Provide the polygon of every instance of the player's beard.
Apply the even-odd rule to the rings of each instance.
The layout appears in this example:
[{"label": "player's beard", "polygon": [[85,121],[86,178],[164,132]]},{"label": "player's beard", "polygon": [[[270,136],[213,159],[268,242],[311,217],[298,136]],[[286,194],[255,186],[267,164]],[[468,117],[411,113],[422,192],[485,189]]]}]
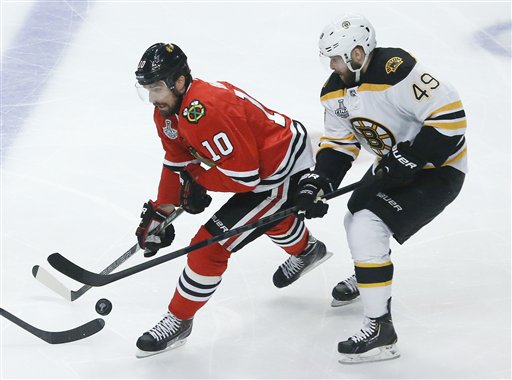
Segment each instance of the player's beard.
[{"label": "player's beard", "polygon": [[[164,118],[168,118],[178,113],[180,109],[183,98],[183,95],[176,95],[175,93],[176,99],[176,100],[174,104],[173,104],[154,102],[153,105],[158,108],[159,111]],[[161,108],[158,106],[164,106],[167,108]]]},{"label": "player's beard", "polygon": [[342,74],[338,74],[347,88],[355,87],[353,86],[357,83],[355,83],[355,73],[351,71],[347,71],[349,72]]},{"label": "player's beard", "polygon": [[[164,118],[168,118],[174,115],[179,111],[179,107],[182,101],[178,101],[180,102],[176,102],[173,106],[168,104],[155,102],[153,106],[157,107],[160,113]],[[165,108],[160,108],[160,106],[165,106]]]}]

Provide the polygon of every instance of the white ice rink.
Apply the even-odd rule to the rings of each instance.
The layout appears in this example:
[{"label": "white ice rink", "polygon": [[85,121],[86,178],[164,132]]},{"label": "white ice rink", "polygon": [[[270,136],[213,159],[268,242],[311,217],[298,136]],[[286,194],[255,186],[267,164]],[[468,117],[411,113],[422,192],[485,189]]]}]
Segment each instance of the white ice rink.
[{"label": "white ice rink", "polygon": [[[142,2],[100,1],[24,2],[2,0],[1,307],[44,330],[67,330],[99,316],[93,306],[103,296],[113,301],[113,312],[104,318],[107,326],[95,336],[69,344],[50,345],[1,318],[1,378],[116,378],[227,379],[242,378],[325,379],[492,379],[511,378],[511,272],[510,258],[511,112],[511,2],[420,3],[388,2],[248,2]],[[165,311],[184,264],[184,257],[89,292],[71,304],[38,283],[31,275],[32,265],[41,264],[73,290],[82,286],[52,269],[45,258],[56,251],[90,270],[99,272],[135,243],[134,232],[142,203],[156,195],[163,154],[152,119],[152,108],[139,101],[134,88],[134,72],[141,54],[154,42],[175,42],[185,50],[194,76],[210,81],[226,80],[240,86],[264,104],[302,121],[317,139],[322,130],[322,109],[317,96],[328,74],[318,61],[317,44],[319,33],[332,16],[347,11],[363,12],[376,27],[378,45],[404,48],[458,88],[467,113],[470,172],[460,196],[445,212],[402,246],[393,243],[394,280],[393,317],[402,355],[397,361],[342,366],[337,360],[337,343],[361,328],[362,306],[360,302],[338,309],[330,308],[330,289],[353,271],[342,223],[348,196],[332,199],[330,212],[324,219],[307,222],[311,229],[333,251],[335,256],[288,288],[275,289],[271,275],[287,257],[264,236],[234,255],[217,293],[196,316],[192,334],[183,348],[145,359],[135,359],[135,343],[139,335],[154,325]],[[176,221],[177,238],[168,252],[183,247],[227,196],[215,193],[213,204],[202,215],[184,215]],[[357,181],[371,161],[363,153],[343,184]],[[123,269],[144,261],[141,253],[123,265]]]}]

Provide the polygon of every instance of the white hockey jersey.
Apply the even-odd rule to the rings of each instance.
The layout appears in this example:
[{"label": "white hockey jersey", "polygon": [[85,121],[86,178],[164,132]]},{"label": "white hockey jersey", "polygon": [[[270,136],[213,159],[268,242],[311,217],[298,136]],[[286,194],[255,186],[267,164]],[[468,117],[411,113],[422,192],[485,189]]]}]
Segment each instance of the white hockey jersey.
[{"label": "white hockey jersey", "polygon": [[[457,91],[448,83],[426,68],[417,63],[416,59],[402,49],[394,48],[376,48],[368,69],[361,77],[360,85],[348,89],[337,74],[333,73],[324,86],[321,93],[321,102],[325,109],[325,130],[320,142],[320,149],[333,149],[356,159],[361,145],[376,156],[377,161],[391,150],[392,146],[399,142],[407,140],[414,144],[415,138],[423,127],[433,128],[442,135],[456,140],[456,146],[445,152],[440,152],[443,162],[440,166],[451,166],[465,173],[467,169],[467,148],[464,136],[466,125],[465,113]],[[432,149],[446,149],[444,146],[433,144]],[[424,169],[434,168],[434,164],[429,162]]]}]

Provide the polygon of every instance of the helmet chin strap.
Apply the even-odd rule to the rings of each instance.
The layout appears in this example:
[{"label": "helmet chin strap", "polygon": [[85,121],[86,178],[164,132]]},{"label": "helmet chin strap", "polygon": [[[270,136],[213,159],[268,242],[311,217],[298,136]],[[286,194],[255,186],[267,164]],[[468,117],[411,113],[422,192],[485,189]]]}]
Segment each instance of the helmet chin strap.
[{"label": "helmet chin strap", "polygon": [[355,75],[355,83],[358,83],[360,80],[361,71],[364,66],[365,68],[366,63],[367,63],[370,55],[365,53],[365,57],[362,64],[361,63],[361,67],[357,69],[354,69],[352,66],[352,59],[350,62],[346,62],[347,66],[351,72],[352,71]]}]

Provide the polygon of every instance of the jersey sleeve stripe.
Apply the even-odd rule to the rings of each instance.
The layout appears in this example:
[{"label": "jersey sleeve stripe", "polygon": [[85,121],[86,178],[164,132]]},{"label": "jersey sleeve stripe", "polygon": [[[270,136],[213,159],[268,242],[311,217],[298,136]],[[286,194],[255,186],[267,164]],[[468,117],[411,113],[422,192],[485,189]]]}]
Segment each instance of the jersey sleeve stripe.
[{"label": "jersey sleeve stripe", "polygon": [[465,119],[459,120],[461,119],[457,120],[446,120],[437,122],[433,122],[431,121],[427,123],[426,122],[426,126],[430,126],[439,129],[458,130],[462,130],[466,129],[467,125],[466,121]]},{"label": "jersey sleeve stripe", "polygon": [[352,141],[357,141],[355,136],[354,134],[350,134],[346,136],[341,138],[338,138],[326,136],[322,136],[320,139],[320,141],[328,140],[331,141],[343,141],[347,140]]},{"label": "jersey sleeve stripe", "polygon": [[249,171],[242,171],[238,172],[238,171],[227,170],[217,166],[217,168],[220,172],[229,177],[235,182],[248,187],[253,187],[259,184],[261,180],[259,176],[259,173],[257,169]]},{"label": "jersey sleeve stripe", "polygon": [[436,116],[427,118],[426,121],[430,121],[431,120],[435,121],[438,120],[449,120],[462,119],[466,117],[464,110],[461,109],[454,112],[443,113]]},{"label": "jersey sleeve stripe", "polygon": [[296,165],[307,146],[307,132],[304,126],[299,122],[294,119],[289,127],[293,134],[293,140],[289,147],[288,151],[280,166],[278,168],[273,174],[263,179],[260,183],[261,187],[258,187],[257,191],[262,191],[270,186],[274,186],[283,182]]},{"label": "jersey sleeve stripe", "polygon": [[335,151],[346,154],[353,158],[354,160],[358,157],[360,150],[358,147],[354,146],[347,146],[342,147],[332,144],[320,144],[319,151],[323,149],[332,149]]},{"label": "jersey sleeve stripe", "polygon": [[357,148],[361,147],[359,143],[349,142],[346,143],[342,142],[327,140],[326,141],[322,141],[318,144],[321,146],[325,145],[339,147],[347,147],[354,146]]},{"label": "jersey sleeve stripe", "polygon": [[452,156],[447,159],[447,161],[441,166],[447,166],[452,164],[460,160],[467,155],[467,146],[464,146],[462,150],[460,152],[456,153]]},{"label": "jersey sleeve stripe", "polygon": [[192,164],[196,164],[200,162],[199,160],[193,160],[181,162],[174,162],[164,159],[163,161],[163,165],[167,168],[174,171],[179,171],[186,167],[187,165]]},{"label": "jersey sleeve stripe", "polygon": [[248,171],[234,171],[221,168],[223,167],[217,166],[218,170],[220,171],[227,176],[232,177],[236,177],[240,178],[245,177],[251,177],[258,176],[259,171],[256,169]]},{"label": "jersey sleeve stripe", "polygon": [[436,110],[431,113],[426,119],[430,119],[444,113],[448,111],[458,110],[462,110],[463,108],[462,102],[460,100],[453,102],[443,106]]}]

